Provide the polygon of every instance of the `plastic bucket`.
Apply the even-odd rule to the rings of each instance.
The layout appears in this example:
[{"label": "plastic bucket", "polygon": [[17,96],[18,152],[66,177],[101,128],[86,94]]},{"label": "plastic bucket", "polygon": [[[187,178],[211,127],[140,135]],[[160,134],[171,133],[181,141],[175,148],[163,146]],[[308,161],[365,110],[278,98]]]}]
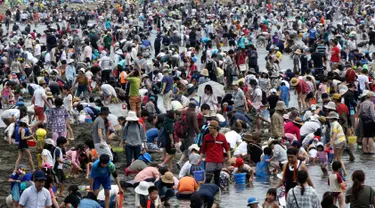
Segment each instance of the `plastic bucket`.
[{"label": "plastic bucket", "polygon": [[234,180],[236,184],[245,184],[246,182],[246,173],[240,173],[238,174],[234,174]]},{"label": "plastic bucket", "polygon": [[349,144],[356,144],[357,142],[357,136],[348,136],[348,140]]},{"label": "plastic bucket", "polygon": [[205,172],[206,171],[202,170],[200,171],[195,171],[193,172],[194,178],[197,182],[202,181],[204,180]]},{"label": "plastic bucket", "polygon": [[119,153],[117,152],[123,152],[124,150],[124,148],[122,147],[112,147],[112,151],[115,152]]},{"label": "plastic bucket", "polygon": [[29,147],[35,147],[36,145],[36,141],[34,140],[28,140],[27,143]]}]

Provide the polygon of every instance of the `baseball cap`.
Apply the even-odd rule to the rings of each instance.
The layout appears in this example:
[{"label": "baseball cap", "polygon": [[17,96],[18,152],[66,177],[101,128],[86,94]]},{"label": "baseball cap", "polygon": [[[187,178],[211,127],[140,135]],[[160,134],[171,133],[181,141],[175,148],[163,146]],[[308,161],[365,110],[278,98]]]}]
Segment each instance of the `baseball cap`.
[{"label": "baseball cap", "polygon": [[46,177],[44,172],[40,170],[38,170],[34,172],[34,181],[37,180],[46,180]]},{"label": "baseball cap", "polygon": [[219,124],[216,120],[212,120],[209,125],[209,127],[214,128],[219,128]]},{"label": "baseball cap", "polygon": [[236,160],[236,164],[235,162],[234,167],[239,167],[243,165],[244,163],[242,158],[237,158]]}]

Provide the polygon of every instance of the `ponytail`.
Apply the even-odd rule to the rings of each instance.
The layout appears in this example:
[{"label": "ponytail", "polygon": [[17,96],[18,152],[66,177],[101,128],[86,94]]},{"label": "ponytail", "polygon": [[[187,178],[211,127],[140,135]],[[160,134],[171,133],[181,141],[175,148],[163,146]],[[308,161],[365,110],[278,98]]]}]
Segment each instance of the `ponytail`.
[{"label": "ponytail", "polygon": [[352,186],[352,190],[353,196],[352,201],[358,199],[359,192],[363,189],[363,187],[362,185],[365,179],[365,175],[363,171],[361,170],[357,170],[353,172],[352,177],[353,184]]}]

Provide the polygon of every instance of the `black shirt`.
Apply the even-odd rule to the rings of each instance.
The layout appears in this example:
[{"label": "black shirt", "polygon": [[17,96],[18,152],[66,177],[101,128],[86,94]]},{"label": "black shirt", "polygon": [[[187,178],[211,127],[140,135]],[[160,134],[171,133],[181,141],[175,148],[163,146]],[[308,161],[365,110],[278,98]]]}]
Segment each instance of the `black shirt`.
[{"label": "black shirt", "polygon": [[323,55],[321,53],[317,52],[313,52],[311,55],[311,60],[313,61],[314,67],[315,68],[319,68],[323,67]]},{"label": "black shirt", "polygon": [[270,109],[274,109],[275,108],[277,103],[279,99],[279,96],[278,96],[274,94],[270,95],[267,99],[267,100],[270,106]]},{"label": "black shirt", "polygon": [[370,42],[375,42],[375,30],[374,32],[373,30],[368,33],[368,34]]},{"label": "black shirt", "polygon": [[79,192],[75,193],[73,193],[69,195],[64,199],[64,203],[66,204],[70,203],[73,207],[78,207],[79,204],[81,199],[81,196]]}]

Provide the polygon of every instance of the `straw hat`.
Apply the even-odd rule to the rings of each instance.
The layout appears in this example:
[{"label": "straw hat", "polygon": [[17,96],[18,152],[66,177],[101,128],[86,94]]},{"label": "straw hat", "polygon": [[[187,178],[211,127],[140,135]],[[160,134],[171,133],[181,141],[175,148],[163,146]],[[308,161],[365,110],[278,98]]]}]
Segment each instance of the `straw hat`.
[{"label": "straw hat", "polygon": [[298,117],[297,116],[293,122],[295,124],[303,126],[302,125],[304,124],[302,118]]},{"label": "straw hat", "polygon": [[339,117],[338,113],[337,113],[333,111],[332,110],[326,118],[329,119],[339,119]]},{"label": "straw hat", "polygon": [[206,69],[202,69],[200,73],[202,76],[209,76],[208,70]]},{"label": "straw hat", "polygon": [[336,110],[336,104],[334,102],[330,101],[327,105],[324,105],[325,108],[333,110]]},{"label": "straw hat", "polygon": [[127,118],[126,116],[126,121],[138,121],[139,119],[136,114],[137,113],[133,111],[129,111]]},{"label": "straw hat", "polygon": [[148,191],[148,187],[149,189],[150,185],[149,183],[145,181],[141,181],[137,187],[135,188],[135,192],[138,194],[146,196],[149,194]]},{"label": "straw hat", "polygon": [[75,102],[79,102],[80,100],[80,98],[78,97],[74,97],[72,101]]},{"label": "straw hat", "polygon": [[170,184],[174,184],[174,177],[172,172],[169,171],[165,173],[161,178],[162,182]]},{"label": "straw hat", "polygon": [[290,82],[290,84],[294,87],[298,85],[299,83],[299,79],[297,78],[292,78]]},{"label": "straw hat", "polygon": [[294,53],[298,55],[302,54],[301,53],[301,50],[299,49],[297,49]]},{"label": "straw hat", "polygon": [[287,108],[284,102],[282,101],[278,101],[276,105],[275,110],[286,110]]},{"label": "straw hat", "polygon": [[253,135],[251,134],[245,134],[242,140],[249,142],[255,142],[254,138],[253,140]]}]

